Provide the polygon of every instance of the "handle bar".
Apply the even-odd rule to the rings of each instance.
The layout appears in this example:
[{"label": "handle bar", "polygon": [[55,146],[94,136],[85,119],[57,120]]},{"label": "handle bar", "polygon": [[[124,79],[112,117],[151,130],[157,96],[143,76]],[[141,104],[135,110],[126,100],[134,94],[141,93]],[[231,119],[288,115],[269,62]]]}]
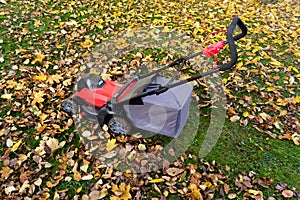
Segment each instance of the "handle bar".
[{"label": "handle bar", "polygon": [[[236,48],[234,41],[236,41],[240,39],[246,35],[248,30],[244,23],[241,20],[241,19],[236,16],[237,17],[234,17],[230,25],[227,30],[226,37],[227,41],[226,42],[228,43],[231,54],[231,61],[228,63],[221,65],[219,69],[220,71],[224,71],[230,68],[237,63],[238,56]],[[243,32],[235,36],[233,36],[233,33],[236,27],[237,24],[242,31]]]},{"label": "handle bar", "polygon": [[[174,83],[170,83],[155,90],[150,91],[139,96],[138,98],[142,98],[142,97],[154,94],[159,94],[164,92],[170,88],[172,88],[185,83],[196,80],[203,77],[220,71],[224,71],[229,69],[236,64],[238,57],[237,51],[236,48],[234,41],[236,41],[240,39],[246,35],[248,30],[244,23],[241,20],[241,19],[237,17],[238,16],[234,17],[230,25],[227,30],[226,37],[227,41],[226,42],[229,46],[229,47],[231,54],[231,61],[228,63],[221,65],[219,68],[213,69],[204,73],[196,75],[196,76],[185,79]],[[150,75],[156,74],[163,70],[174,66],[186,61],[187,60],[193,58],[197,56],[202,55],[202,52],[198,52],[188,56],[178,59],[167,66],[162,68],[143,76],[142,76],[138,78],[143,78]],[[233,33],[237,25],[238,25],[242,32],[242,33],[239,34],[233,37]]]}]

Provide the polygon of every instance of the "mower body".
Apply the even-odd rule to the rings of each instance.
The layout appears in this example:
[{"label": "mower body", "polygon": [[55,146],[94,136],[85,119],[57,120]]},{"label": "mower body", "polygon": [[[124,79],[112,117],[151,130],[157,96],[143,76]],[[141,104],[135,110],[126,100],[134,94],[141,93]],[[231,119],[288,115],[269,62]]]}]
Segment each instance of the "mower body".
[{"label": "mower body", "polygon": [[92,84],[99,86],[95,88],[83,88],[75,94],[73,98],[74,102],[80,107],[80,114],[90,120],[96,119],[101,126],[108,123],[111,118],[115,115],[124,119],[133,127],[138,129],[157,133],[171,137],[178,137],[188,118],[190,101],[193,89],[193,85],[188,83],[183,84],[177,87],[172,88],[159,94],[148,95],[142,96],[168,83],[169,79],[158,76],[155,74],[140,79],[136,77],[128,83],[124,85],[108,80],[105,81],[101,80],[101,84]]}]

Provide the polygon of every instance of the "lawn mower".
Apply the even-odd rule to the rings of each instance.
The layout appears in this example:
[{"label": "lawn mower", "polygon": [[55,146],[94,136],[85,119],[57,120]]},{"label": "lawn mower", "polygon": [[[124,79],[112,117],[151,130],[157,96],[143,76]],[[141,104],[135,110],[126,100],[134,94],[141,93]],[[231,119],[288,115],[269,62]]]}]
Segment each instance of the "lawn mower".
[{"label": "lawn mower", "polygon": [[[224,71],[229,69],[236,64],[238,56],[234,41],[238,40],[247,34],[247,28],[244,24],[238,17],[234,17],[230,25],[226,31],[226,41],[222,41],[202,49],[202,51],[178,59],[168,65],[146,75],[137,75],[133,77],[125,84],[121,84],[114,81],[101,79],[99,75],[90,74],[80,79],[77,84],[77,91],[69,100],[65,100],[62,104],[62,109],[71,115],[76,114],[80,114],[88,120],[93,122],[97,122],[102,127],[105,123],[114,134],[127,135],[132,133],[137,129],[164,135],[175,138],[178,137],[186,122],[189,115],[189,108],[193,89],[193,85],[188,82],[190,82],[220,71]],[[190,59],[200,56],[208,57],[217,55],[221,50],[228,43],[231,55],[231,62],[218,66],[216,61],[211,70],[183,80],[177,80],[176,77],[186,62]],[[177,66],[178,68],[175,74],[170,78],[166,78],[159,75],[160,71]],[[237,24],[242,32],[235,36],[233,34]]]}]

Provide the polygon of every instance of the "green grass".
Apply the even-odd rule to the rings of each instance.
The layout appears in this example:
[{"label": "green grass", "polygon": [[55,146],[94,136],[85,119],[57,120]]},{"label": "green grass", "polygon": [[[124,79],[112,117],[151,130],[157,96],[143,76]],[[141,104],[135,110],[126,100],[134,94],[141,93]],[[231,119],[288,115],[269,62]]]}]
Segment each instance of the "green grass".
[{"label": "green grass", "polygon": [[[250,126],[244,127],[240,126],[239,123],[232,123],[226,120],[222,133],[217,143],[209,154],[205,158],[209,161],[215,161],[220,163],[224,170],[226,165],[232,169],[228,173],[229,177],[234,177],[241,171],[249,172],[250,171],[254,171],[258,177],[270,177],[274,178],[274,182],[278,183],[282,181],[286,183],[291,187],[295,187],[298,191],[300,188],[300,182],[299,178],[300,168],[300,148],[294,145],[290,142],[271,138],[266,135],[259,132]],[[187,151],[193,154],[197,154],[202,143],[206,132],[204,131],[199,131],[192,146]],[[209,117],[200,117],[200,126],[206,127],[209,121]]]}]

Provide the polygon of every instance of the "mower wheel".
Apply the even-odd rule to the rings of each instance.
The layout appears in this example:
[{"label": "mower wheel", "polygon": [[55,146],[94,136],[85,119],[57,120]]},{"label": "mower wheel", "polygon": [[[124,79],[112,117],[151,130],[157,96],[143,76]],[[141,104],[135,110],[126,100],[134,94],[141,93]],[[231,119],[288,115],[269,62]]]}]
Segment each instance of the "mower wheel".
[{"label": "mower wheel", "polygon": [[62,106],[63,111],[64,111],[70,115],[73,115],[78,113],[75,108],[75,106],[73,102],[69,101],[63,101],[61,106]]},{"label": "mower wheel", "polygon": [[89,84],[88,83],[88,79],[91,83],[91,85],[96,86],[98,81],[100,80],[100,77],[98,75],[94,74],[88,74],[87,76],[80,79],[77,84],[77,90],[79,91],[84,88],[90,88]]},{"label": "mower wheel", "polygon": [[129,135],[131,133],[132,127],[130,123],[126,119],[119,116],[114,116],[109,120],[108,125],[109,129],[116,134],[121,135]]}]

